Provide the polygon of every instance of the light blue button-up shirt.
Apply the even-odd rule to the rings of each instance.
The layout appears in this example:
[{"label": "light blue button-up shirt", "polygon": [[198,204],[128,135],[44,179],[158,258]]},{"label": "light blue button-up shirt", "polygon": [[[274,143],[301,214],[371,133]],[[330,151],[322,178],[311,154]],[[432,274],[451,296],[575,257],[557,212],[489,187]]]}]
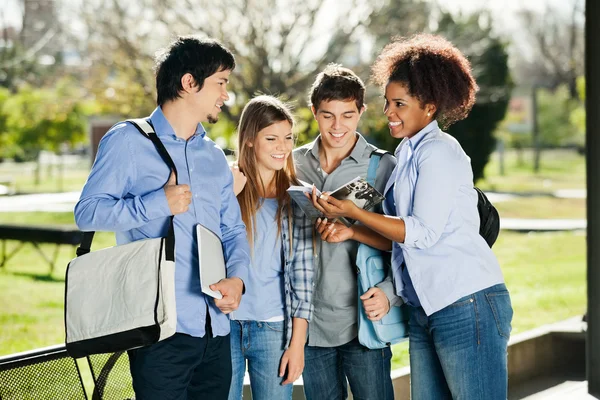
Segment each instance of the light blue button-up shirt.
[{"label": "light blue button-up shirt", "polygon": [[243,299],[238,309],[232,313],[232,317],[238,320],[265,321],[275,317],[284,317],[285,311],[284,297],[283,260],[282,242],[277,224],[278,198],[263,198],[255,219],[256,226],[253,244],[252,261],[246,284],[247,289]]},{"label": "light blue button-up shirt", "polygon": [[401,267],[404,260],[415,291],[425,312],[429,315],[444,308],[460,298],[504,281],[497,259],[485,241],[479,234],[479,217],[477,207],[477,194],[473,187],[473,175],[469,159],[456,139],[440,130],[435,120],[409,139],[404,139],[396,150],[397,164],[386,186],[385,192],[393,190],[395,209],[390,209],[389,202],[384,203],[385,214],[403,217],[407,229],[404,243],[393,243],[392,265],[397,294],[402,297],[405,290]]},{"label": "light blue button-up shirt", "polygon": [[[238,277],[245,281],[250,263],[249,248],[238,202],[233,191],[233,178],[222,150],[208,136],[200,123],[195,134],[186,141],[177,137],[159,106],[151,115],[150,119],[158,136],[173,159],[178,172],[178,184],[189,184],[193,198],[188,211],[174,217],[176,248],[175,282],[177,317],[177,332],[199,337],[204,337],[207,306],[210,313],[212,331],[215,336],[226,336],[230,329],[228,317],[215,306],[213,299],[204,295],[201,290],[195,225],[202,224],[217,234],[222,239],[228,277]],[[75,208],[75,221],[82,231],[115,231],[118,245],[142,239],[166,236],[170,211],[163,188],[169,177],[171,171],[160,156],[152,142],[129,123],[119,123],[110,129],[100,142],[97,156],[78,203]]]}]

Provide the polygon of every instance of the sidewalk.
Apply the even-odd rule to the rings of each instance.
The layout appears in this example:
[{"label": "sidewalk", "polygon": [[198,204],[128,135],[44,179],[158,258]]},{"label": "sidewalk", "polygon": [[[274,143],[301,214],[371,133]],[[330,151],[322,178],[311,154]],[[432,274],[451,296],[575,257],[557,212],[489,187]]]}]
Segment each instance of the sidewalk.
[{"label": "sidewalk", "polygon": [[486,195],[492,203],[514,200],[520,197],[551,197],[569,199],[585,199],[587,196],[587,191],[584,189],[563,189],[561,190],[557,190],[551,193],[535,193],[513,192],[499,192],[485,191]]},{"label": "sidewalk", "polygon": [[[75,205],[80,196],[80,192],[69,192],[65,193],[54,193],[6,196],[0,196],[0,212],[33,212],[37,211],[48,212],[72,212]],[[584,219],[523,219],[501,218],[501,229],[505,230],[521,232],[538,231],[562,231],[585,230],[588,222]],[[512,194],[488,192],[487,195],[492,203],[511,200],[519,195]],[[556,197],[564,196],[568,195],[585,196],[585,191],[564,191],[564,193],[556,193]]]}]

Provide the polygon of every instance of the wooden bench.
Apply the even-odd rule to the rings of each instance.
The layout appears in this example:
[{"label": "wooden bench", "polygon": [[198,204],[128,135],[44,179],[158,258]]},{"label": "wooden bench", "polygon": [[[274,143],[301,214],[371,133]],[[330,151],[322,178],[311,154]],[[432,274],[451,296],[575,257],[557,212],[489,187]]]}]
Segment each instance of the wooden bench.
[{"label": "wooden bench", "polygon": [[[11,258],[27,243],[31,243],[41,256],[50,265],[50,274],[53,273],[60,245],[67,245],[76,246],[80,244],[84,234],[74,226],[60,226],[6,225],[0,225],[0,240],[2,240],[2,258],[0,262],[0,268],[4,267],[7,261]],[[55,244],[53,255],[49,257],[45,254],[39,246],[42,243]],[[6,242],[8,240],[19,241],[20,243],[9,253],[7,253]]]}]

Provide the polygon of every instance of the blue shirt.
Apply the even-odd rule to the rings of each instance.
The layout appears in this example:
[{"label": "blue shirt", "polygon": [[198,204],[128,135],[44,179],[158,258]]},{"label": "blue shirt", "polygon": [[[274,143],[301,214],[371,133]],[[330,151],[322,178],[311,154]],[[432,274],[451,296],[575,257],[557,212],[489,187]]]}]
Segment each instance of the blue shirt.
[{"label": "blue shirt", "polygon": [[262,203],[256,214],[252,258],[252,264],[249,270],[245,293],[238,309],[232,313],[234,319],[241,320],[265,321],[275,317],[283,317],[285,308],[284,299],[284,286],[282,256],[282,243],[278,229],[276,216],[278,207],[278,202],[276,198],[272,199],[261,199]]},{"label": "blue shirt", "polygon": [[[465,153],[456,139],[440,130],[435,120],[409,139],[404,139],[396,150],[397,164],[385,188],[385,194],[392,190],[395,207],[391,208],[388,201],[384,203],[385,214],[403,217],[407,229],[404,243],[393,243],[392,265],[397,294],[401,297],[405,292],[405,285],[411,283],[423,309],[429,315],[446,307],[462,297],[503,282],[503,278],[497,259],[485,241],[479,234],[479,217],[477,209],[477,195],[473,186],[473,176],[469,158]],[[402,261],[404,260],[410,280],[404,279],[402,273]]]},{"label": "blue shirt", "polygon": [[[217,234],[222,239],[228,277],[238,277],[245,281],[250,260],[248,242],[238,203],[233,191],[233,178],[223,151],[208,136],[200,123],[195,134],[187,140],[178,138],[159,106],[149,117],[157,134],[172,158],[178,171],[178,184],[189,184],[193,197],[188,211],[174,217],[176,252],[175,282],[177,317],[177,332],[199,337],[205,336],[206,310],[210,312],[212,332],[216,336],[225,336],[230,332],[229,318],[215,306],[213,299],[204,295],[201,291],[195,226],[200,223]],[[75,221],[82,231],[115,231],[118,245],[142,239],[166,236],[170,211],[163,188],[169,177],[171,171],[160,156],[152,142],[129,123],[119,123],[112,127],[101,140],[95,162],[75,209]]]},{"label": "blue shirt", "polygon": [[[401,274],[400,273],[401,280],[403,284],[399,288],[399,295],[404,301],[406,303],[414,307],[418,307],[421,306],[420,302],[412,284],[412,280],[408,271],[405,264],[401,264],[400,268]],[[393,188],[386,193],[385,200],[384,208],[387,207],[387,210],[394,210],[395,206]]]}]

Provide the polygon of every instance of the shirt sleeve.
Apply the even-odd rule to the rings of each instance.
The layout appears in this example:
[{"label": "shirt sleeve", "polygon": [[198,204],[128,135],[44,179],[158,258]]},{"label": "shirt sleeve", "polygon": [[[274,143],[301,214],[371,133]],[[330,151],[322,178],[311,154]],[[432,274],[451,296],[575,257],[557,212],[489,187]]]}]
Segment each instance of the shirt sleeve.
[{"label": "shirt sleeve", "polygon": [[114,128],[101,140],[96,158],[87,181],[84,186],[79,200],[74,211],[76,224],[82,231],[126,231],[142,226],[152,220],[171,215],[163,188],[138,196],[134,196],[129,193],[136,179],[136,158],[131,150],[131,146],[127,137],[126,126]]},{"label": "shirt sleeve", "polygon": [[222,203],[220,214],[220,225],[228,278],[234,277],[238,277],[245,283],[247,280],[248,269],[250,265],[250,251],[246,233],[246,227],[242,220],[239,204],[233,190],[233,175],[225,163],[228,172],[226,182],[221,191]]},{"label": "shirt sleeve", "polygon": [[390,307],[395,306],[401,306],[404,302],[401,297],[397,296],[395,288],[393,281],[393,272],[391,266],[387,272],[385,277],[383,281],[375,285],[375,286],[379,288],[383,291],[387,298],[390,303]]},{"label": "shirt sleeve", "polygon": [[302,318],[310,322],[314,309],[312,302],[314,270],[314,260],[313,225],[310,219],[305,216],[297,207],[293,207],[293,217],[291,223],[293,223],[292,234],[293,258],[291,271],[292,309],[292,317]]},{"label": "shirt sleeve", "polygon": [[424,143],[415,156],[416,167],[418,176],[415,185],[413,197],[413,211],[411,216],[403,216],[406,231],[405,240],[401,247],[424,249],[435,245],[441,237],[455,203],[460,185],[460,176],[463,172],[463,166],[456,150],[446,143],[439,141],[433,141],[428,143]]}]

